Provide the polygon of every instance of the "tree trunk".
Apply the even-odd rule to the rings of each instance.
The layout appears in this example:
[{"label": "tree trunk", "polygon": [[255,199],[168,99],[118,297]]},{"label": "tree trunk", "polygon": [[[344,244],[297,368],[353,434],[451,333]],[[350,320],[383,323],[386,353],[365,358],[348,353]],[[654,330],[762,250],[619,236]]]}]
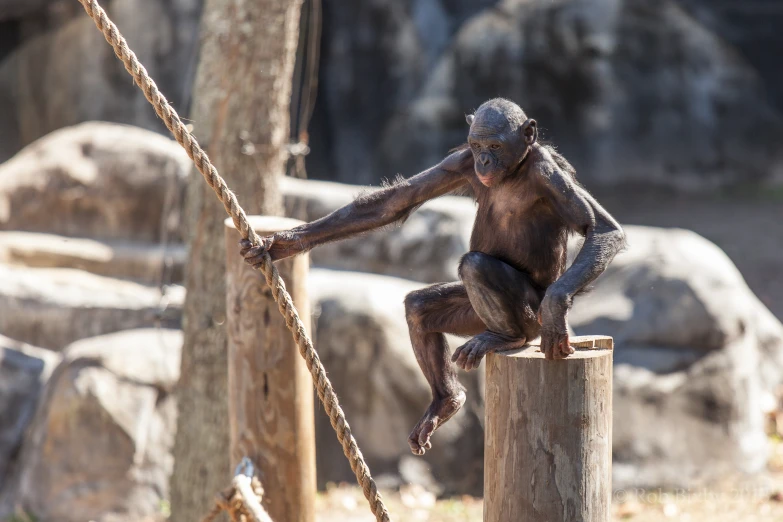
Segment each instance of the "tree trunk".
[{"label": "tree trunk", "polygon": [[[191,117],[196,135],[248,214],[282,214],[282,202],[276,182],[284,170],[287,152],[291,82],[297,41],[301,0],[206,0],[202,17],[200,57],[194,91],[194,104]],[[211,505],[215,495],[230,483],[234,462],[230,462],[229,453],[225,291],[224,209],[199,174],[194,173],[188,192],[186,223],[190,253],[186,276],[187,296],[184,309],[184,345],[179,386],[177,392],[179,408],[178,425],[174,451],[175,464],[171,482],[172,521],[190,522],[201,519]]]}]

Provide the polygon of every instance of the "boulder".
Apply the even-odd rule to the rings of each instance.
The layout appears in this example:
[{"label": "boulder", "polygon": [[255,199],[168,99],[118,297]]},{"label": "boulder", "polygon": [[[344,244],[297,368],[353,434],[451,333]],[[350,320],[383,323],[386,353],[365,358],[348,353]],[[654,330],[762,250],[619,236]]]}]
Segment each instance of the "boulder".
[{"label": "boulder", "polygon": [[[310,274],[309,287],[314,309],[315,344],[331,379],[355,436],[375,475],[383,478],[385,486],[399,485],[401,481],[412,482],[449,493],[480,494],[482,489],[483,443],[483,402],[478,372],[463,374],[462,379],[468,390],[469,399],[464,409],[435,434],[432,448],[423,459],[413,457],[407,443],[408,434],[428,406],[431,398],[430,388],[419,368],[410,344],[402,300],[408,292],[420,288],[421,284],[386,276],[320,269],[313,269]],[[317,408],[316,426],[318,479],[321,486],[330,481],[353,481],[353,475],[336,439],[328,418],[321,408]],[[451,337],[450,344],[453,349],[464,341]]]},{"label": "boulder", "polygon": [[[407,177],[430,166],[467,137],[464,115],[488,99],[499,95],[517,101],[542,127],[542,136],[553,141],[591,185],[653,184],[691,192],[735,184],[783,184],[783,153],[776,145],[783,136],[783,98],[776,50],[783,44],[780,32],[771,29],[782,16],[773,9],[726,8],[705,0],[645,0],[529,1],[476,2],[454,10],[451,1],[398,2],[394,1],[363,2],[326,0],[330,28],[324,34],[318,101],[311,127],[312,161],[307,166],[313,178],[370,184],[402,172]],[[366,39],[356,27],[364,27],[377,37]],[[356,90],[358,76],[365,89]]]},{"label": "boulder", "polygon": [[50,234],[10,231],[12,232],[0,232],[0,263],[19,265],[35,268],[70,268],[84,270],[91,273],[115,278],[130,279],[144,284],[177,283],[181,284],[183,280],[184,264],[187,252],[185,246],[181,244],[164,245],[159,243],[121,242],[59,236]]},{"label": "boulder", "polygon": [[629,248],[613,262],[589,294],[577,298],[569,319],[577,334],[606,334],[615,337],[614,422],[614,485],[621,488],[631,486],[663,486],[688,487],[702,480],[716,479],[728,472],[755,472],[764,468],[767,456],[763,409],[783,376],[783,327],[748,288],[737,269],[718,247],[691,231],[626,226]]},{"label": "boulder", "polygon": [[[768,457],[763,417],[783,379],[783,327],[747,287],[737,269],[719,248],[691,231],[628,226],[629,245],[588,293],[577,298],[569,319],[578,335],[605,334],[615,337],[614,468],[616,486],[688,486],[733,472],[752,472],[762,470]],[[430,396],[410,350],[402,303],[405,294],[420,285],[388,277],[313,269],[311,291],[316,306],[316,344],[334,381],[361,445],[378,469],[396,476],[416,476],[418,460],[408,460],[405,436]],[[453,439],[446,429],[439,437],[449,441],[435,445],[429,464],[436,482],[457,493],[471,491],[472,484],[449,482],[458,476],[470,482],[466,472],[443,473],[445,466],[468,462],[480,477],[481,431],[481,373],[475,377],[468,432]],[[341,453],[336,449],[319,453],[320,480],[350,479],[350,472],[340,462]],[[334,444],[327,419],[319,419],[319,444]],[[438,451],[460,451],[442,459]],[[572,257],[580,245],[572,244]]]},{"label": "boulder", "polygon": [[172,390],[178,380],[182,338],[181,332],[175,330],[150,329],[128,331],[79,341],[64,350],[64,359],[52,376],[23,447],[18,473],[11,484],[15,507],[41,520],[82,521],[136,520],[159,514],[162,500],[167,499],[168,481],[173,465],[171,453],[176,425],[176,406]]},{"label": "boulder", "polygon": [[116,240],[159,241],[164,233],[169,241],[178,241],[180,207],[191,165],[184,151],[172,140],[148,131],[128,126],[96,122],[92,122],[56,131],[25,148],[10,160],[0,166],[0,230],[20,230]]},{"label": "boulder", "polygon": [[3,0],[0,4],[0,21],[5,21],[21,17],[39,11],[49,4],[53,3],[58,0]]},{"label": "boulder", "polygon": [[34,415],[40,393],[52,372],[61,359],[60,354],[11,339],[0,335],[0,492],[3,489],[7,473],[17,454],[24,434]]},{"label": "boulder", "polygon": [[[60,128],[92,120],[100,120],[128,124],[159,132],[166,132],[164,126],[104,39],[80,4],[65,0],[46,0],[46,8],[40,8],[43,0],[28,0],[11,4],[26,4],[24,11],[16,9],[21,18],[14,20],[18,32],[9,30],[9,35],[18,35],[5,41],[6,48],[0,48],[0,57],[6,57],[9,95],[12,99],[11,112],[0,125],[13,125],[22,147]],[[197,57],[199,19],[203,0],[106,0],[101,3],[158,86],[179,113],[184,114],[189,104]]]},{"label": "boulder", "polygon": [[[315,249],[310,253],[312,261],[316,266],[391,275],[424,282],[440,282],[456,280],[458,263],[461,256],[469,250],[469,239],[476,211],[475,204],[467,197],[447,196],[426,203],[409,217],[404,225],[373,232],[357,238],[327,244]],[[328,182],[283,178],[280,188],[285,198],[286,215],[309,221],[315,220],[352,201],[359,194],[371,188]]]},{"label": "boulder", "polygon": [[59,268],[31,268],[16,266],[0,265],[0,331],[13,338],[49,349],[58,350],[79,339],[127,329],[158,325],[175,326],[179,324],[184,296],[184,288],[175,286],[165,287],[163,294],[159,288],[145,286],[138,283],[100,276],[79,270]]}]

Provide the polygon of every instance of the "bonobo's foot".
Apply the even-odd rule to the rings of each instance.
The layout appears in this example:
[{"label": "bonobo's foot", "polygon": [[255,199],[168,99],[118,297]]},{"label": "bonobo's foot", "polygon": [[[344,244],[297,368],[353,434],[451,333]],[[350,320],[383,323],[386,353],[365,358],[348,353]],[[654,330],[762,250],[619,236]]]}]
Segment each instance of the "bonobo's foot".
[{"label": "bonobo's foot", "polygon": [[434,399],[423,416],[413,429],[408,440],[412,452],[416,455],[423,455],[425,451],[431,448],[431,443],[430,439],[433,433],[461,409],[466,400],[466,393],[461,390],[453,396],[440,399]]},{"label": "bonobo's foot", "polygon": [[482,359],[486,354],[517,349],[523,347],[526,342],[526,338],[513,338],[494,333],[489,331],[485,331],[470,340],[455,350],[452,357],[452,361],[459,367],[465,370],[469,371],[478,367]]}]

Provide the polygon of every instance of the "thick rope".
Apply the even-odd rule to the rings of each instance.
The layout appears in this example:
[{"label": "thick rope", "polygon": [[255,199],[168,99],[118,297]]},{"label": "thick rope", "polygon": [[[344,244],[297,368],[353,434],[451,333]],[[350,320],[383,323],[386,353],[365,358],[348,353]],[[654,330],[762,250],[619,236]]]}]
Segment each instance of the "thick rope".
[{"label": "thick rope", "polygon": [[214,506],[200,522],[214,522],[222,511],[226,511],[231,522],[273,522],[261,505],[261,501],[264,492],[261,484],[257,477],[249,477],[241,474],[235,476],[230,487],[216,495]]},{"label": "thick rope", "polygon": [[[260,239],[251,226],[244,211],[227,185],[196,140],[186,128],[173,108],[160,91],[136,56],[129,48],[125,39],[96,0],[79,0],[85,9],[143,93],[176,140],[185,150],[224,206],[242,237],[249,240],[255,245],[260,245]],[[378,522],[390,522],[390,517],[368,467],[354,438],[331,383],[307,333],[283,281],[267,253],[260,267],[289,329],[310,372],[317,392],[350,465]]]}]

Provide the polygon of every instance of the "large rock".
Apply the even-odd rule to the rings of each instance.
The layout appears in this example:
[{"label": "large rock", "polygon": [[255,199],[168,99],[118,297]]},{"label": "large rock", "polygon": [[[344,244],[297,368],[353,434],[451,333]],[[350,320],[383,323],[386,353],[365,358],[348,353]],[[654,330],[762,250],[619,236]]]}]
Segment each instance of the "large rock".
[{"label": "large rock", "polygon": [[65,349],[64,359],[52,376],[23,448],[18,473],[9,487],[13,505],[41,520],[58,520],[66,522],[137,520],[160,513],[160,502],[167,497],[168,481],[173,465],[171,453],[176,425],[176,405],[172,391],[178,379],[182,338],[180,331],[150,329],[123,332],[80,341]]},{"label": "large rock", "polygon": [[[777,386],[783,382],[783,327],[751,292],[730,260],[714,244],[689,231],[626,226],[630,248],[616,259],[591,292],[578,298],[569,319],[577,334],[607,334],[615,337],[615,480],[618,487],[687,485],[733,472],[754,472],[763,468],[767,455],[763,419]],[[315,269],[311,289],[320,310],[316,323],[316,343],[347,407],[361,444],[366,445],[381,470],[392,471],[395,463],[406,470],[404,437],[429,394],[411,354],[402,304],[403,295],[418,285],[396,279]],[[474,445],[468,444],[469,436],[459,438],[461,446],[449,439],[447,450],[458,446],[465,456],[481,454],[480,435],[472,433]],[[478,462],[452,454],[431,465],[438,481],[448,482],[438,466],[461,461]],[[333,460],[322,451],[318,468],[331,472],[340,467],[337,449]],[[482,419],[480,393],[470,394],[478,401],[470,415]],[[447,484],[451,491],[466,491],[471,486]],[[322,418],[321,434],[330,428]],[[319,442],[329,444],[331,434]],[[405,396],[403,408],[396,401]],[[445,449],[436,442],[435,451]]]},{"label": "large rock", "polygon": [[767,452],[763,418],[764,407],[783,376],[783,327],[749,290],[737,269],[718,247],[693,232],[627,226],[629,251],[617,257],[591,293],[577,298],[569,320],[578,334],[607,334],[615,337],[614,444],[614,477],[616,486],[689,486],[703,479],[714,479],[729,471],[754,472],[764,468]]},{"label": "large rock", "polygon": [[179,210],[191,164],[184,151],[172,140],[148,131],[128,126],[96,122],[92,122],[57,131],[28,146],[13,158],[0,166],[0,230],[20,230],[120,240],[159,241],[165,229],[168,240],[179,240]]},{"label": "large rock", "polygon": [[0,3],[0,21],[10,20],[39,11],[47,5],[52,3],[57,0],[3,0]]},{"label": "large rock", "polygon": [[[311,272],[309,286],[314,307],[315,343],[348,418],[357,441],[375,474],[384,477],[387,485],[399,484],[400,480],[417,483],[452,493],[480,494],[482,489],[483,443],[483,410],[478,372],[463,374],[462,379],[468,389],[469,401],[464,409],[433,436],[433,448],[423,460],[411,455],[407,442],[408,435],[427,407],[431,398],[430,389],[417,363],[411,347],[404,313],[403,300],[406,294],[423,285],[397,278],[359,273],[316,269]],[[351,481],[353,476],[337,442],[328,418],[319,407],[316,424],[319,484],[329,481]],[[449,340],[452,348],[465,341],[453,338]]]},{"label": "large rock", "polygon": [[13,338],[57,351],[75,340],[122,330],[156,325],[175,326],[179,324],[185,289],[175,286],[167,287],[163,293],[157,288],[149,287],[133,282],[103,277],[79,270],[54,268],[29,268],[17,266],[0,265],[0,331]]},{"label": "large rock", "polygon": [[[782,17],[773,10],[732,7],[702,0],[506,0],[499,2],[476,2],[462,10],[450,9],[451,2],[428,0],[410,6],[398,1],[361,2],[326,0],[331,29],[325,32],[318,101],[310,135],[313,153],[308,169],[315,178],[370,184],[400,172],[407,176],[427,168],[467,137],[464,115],[498,94],[520,103],[575,165],[583,179],[608,185],[630,182],[652,183],[689,190],[709,188],[735,183],[783,183],[783,152],[775,145],[783,136],[783,101],[777,52],[783,40],[773,21]],[[377,36],[371,39],[354,30],[357,25]],[[355,91],[356,77],[368,88]]]},{"label": "large rock", "polygon": [[12,464],[21,444],[23,435],[34,415],[41,390],[61,358],[60,354],[13,340],[0,335],[0,492],[3,489],[7,472]]},{"label": "large rock", "polygon": [[[26,0],[25,10],[15,9],[21,17],[13,21],[15,31],[8,30],[9,36],[16,36],[0,43],[12,48],[0,49],[0,57],[7,55],[3,69],[7,79],[0,86],[12,100],[0,126],[13,125],[21,147],[57,129],[91,120],[101,120],[128,124],[165,133],[164,126],[114,54],[113,50],[79,3],[68,0],[47,0],[45,7],[42,0]],[[128,41],[130,46],[167,98],[180,113],[185,113],[189,104],[197,57],[198,29],[202,0],[106,0],[101,3]]]},{"label": "large rock", "polygon": [[159,243],[115,242],[84,238],[72,238],[48,234],[10,231],[12,232],[0,232],[0,263],[19,265],[35,268],[71,268],[83,270],[95,274],[118,278],[129,279],[145,284],[182,283],[187,248],[181,244],[163,245]]},{"label": "large rock", "polygon": [[[475,203],[464,197],[447,196],[426,203],[409,217],[404,225],[378,231],[356,238],[328,244],[315,249],[310,253],[313,263],[317,266],[392,275],[423,282],[440,282],[456,280],[458,263],[461,256],[469,250],[469,239],[476,211]],[[281,185],[287,214],[311,222],[350,202],[359,194],[371,189],[367,187],[289,178],[283,178]]]}]

